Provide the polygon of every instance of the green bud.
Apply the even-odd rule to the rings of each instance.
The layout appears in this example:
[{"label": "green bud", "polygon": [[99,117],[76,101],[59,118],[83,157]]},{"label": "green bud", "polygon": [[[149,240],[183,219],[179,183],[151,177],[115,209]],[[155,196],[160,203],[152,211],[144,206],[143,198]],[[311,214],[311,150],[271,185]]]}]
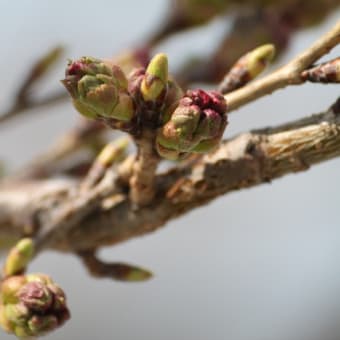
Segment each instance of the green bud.
[{"label": "green bud", "polygon": [[7,318],[6,313],[5,306],[1,304],[0,305],[0,325],[6,332],[11,333],[15,330],[14,329],[15,325]]},{"label": "green bud", "polygon": [[26,322],[31,315],[31,314],[30,310],[23,304],[20,303],[16,304],[7,304],[4,306],[5,312],[5,317],[16,325],[25,325]]},{"label": "green bud", "polygon": [[212,151],[215,148],[220,144],[220,137],[213,139],[204,140],[197,144],[192,150],[192,152],[199,153],[204,153]]},{"label": "green bud", "polygon": [[259,47],[248,53],[245,57],[245,59],[246,67],[250,75],[250,78],[253,79],[262,72],[273,59],[275,55],[275,49],[274,45],[270,44],[266,44]]},{"label": "green bud", "polygon": [[134,104],[130,96],[131,95],[129,95],[125,93],[121,93],[119,97],[119,100],[112,112],[113,117],[116,119],[123,122],[130,122],[133,117],[135,111],[134,106]]},{"label": "green bud", "polygon": [[101,77],[101,79],[95,76],[91,76],[85,75],[78,83],[79,99],[81,103],[85,104],[86,102],[88,108],[90,108],[99,116],[110,117],[114,108],[118,102],[118,93],[116,85],[111,82],[107,77]]},{"label": "green bud", "polygon": [[249,52],[242,57],[234,64],[221,83],[219,87],[219,92],[226,94],[240,88],[252,80],[260,74],[267,66],[271,62],[275,55],[275,49],[274,45],[270,44],[266,44],[259,47]]},{"label": "green bud", "polygon": [[129,144],[129,139],[124,137],[122,137],[107,144],[101,151],[97,157],[96,160],[100,165],[106,168],[110,166],[114,163],[119,161],[122,160],[122,159],[126,152],[126,150]]},{"label": "green bud", "polygon": [[30,338],[34,335],[32,334],[27,326],[16,326],[14,332],[17,337],[21,339]]},{"label": "green bud", "polygon": [[174,161],[178,160],[181,158],[181,154],[179,151],[169,148],[163,146],[163,144],[162,146],[158,140],[157,139],[156,145],[156,149],[159,155],[163,158]]},{"label": "green bud", "polygon": [[127,78],[123,72],[118,66],[90,57],[84,57],[76,61],[70,62],[66,70],[66,77],[62,82],[72,97],[74,106],[80,113],[88,118],[97,119],[103,118],[106,119],[114,119],[123,122],[128,122],[133,118],[134,112],[134,104],[132,99],[127,90],[128,84]]},{"label": "green bud", "polygon": [[23,272],[26,268],[27,264],[29,263],[33,256],[34,252],[34,245],[32,239],[28,238],[24,238],[19,241],[10,251],[5,263],[4,272],[6,276],[14,275]]},{"label": "green bud", "polygon": [[131,267],[128,274],[126,275],[125,280],[126,281],[131,282],[135,282],[144,281],[149,279],[152,277],[152,273],[149,271],[136,267]]},{"label": "green bud", "polygon": [[186,95],[180,100],[177,107],[170,116],[169,120],[157,131],[156,142],[156,148],[160,156],[172,160],[182,158],[192,152],[208,152],[216,145],[216,141],[220,141],[227,123],[226,108],[226,103],[224,97],[219,93],[213,91],[207,92],[200,90],[188,91]]},{"label": "green bud", "polygon": [[28,322],[28,327],[31,333],[35,335],[42,335],[47,332],[53,330],[58,327],[58,320],[56,316],[52,315],[34,315]]},{"label": "green bud", "polygon": [[[31,275],[13,276],[5,279],[1,286],[0,313],[0,324],[3,329],[9,333],[13,333],[19,337],[24,338],[43,335],[52,330],[60,326],[70,318],[70,314],[66,302],[66,297],[62,289],[52,281],[49,276],[42,274],[29,274]],[[14,295],[17,299],[12,299]]]},{"label": "green bud", "polygon": [[45,284],[49,284],[53,283],[53,281],[51,277],[45,274],[39,273],[32,273],[34,274],[29,274],[25,275],[26,281],[27,282],[39,282]]},{"label": "green bud", "polygon": [[179,100],[183,97],[183,91],[181,87],[179,86],[175,80],[169,79],[168,84],[168,88],[166,96],[164,100],[164,107],[161,118],[162,118],[162,122],[163,124],[167,123],[170,119],[172,114],[175,110],[178,105]]},{"label": "green bud", "polygon": [[5,278],[3,282],[1,284],[1,299],[4,304],[13,304],[17,303],[19,299],[17,295],[18,291],[27,283],[25,276],[22,275],[18,276],[20,275],[17,276],[11,276],[7,278]]},{"label": "green bud", "polygon": [[132,266],[127,264],[119,263],[115,263],[111,265],[112,271],[112,275],[115,279],[128,282],[134,282],[147,280],[151,278],[153,274],[149,271],[135,266]]},{"label": "green bud", "polygon": [[169,148],[173,148],[183,152],[189,151],[193,146],[197,144],[197,138],[195,138],[195,134],[200,118],[200,112],[199,108],[195,107],[183,106],[185,107],[179,106],[174,112],[172,116],[170,121],[162,128],[157,137],[157,141],[163,146]]},{"label": "green bud", "polygon": [[167,89],[168,75],[168,60],[166,55],[161,53],[153,57],[148,66],[146,70],[145,76],[141,84],[141,92],[144,100],[148,102],[158,101],[163,96]]}]

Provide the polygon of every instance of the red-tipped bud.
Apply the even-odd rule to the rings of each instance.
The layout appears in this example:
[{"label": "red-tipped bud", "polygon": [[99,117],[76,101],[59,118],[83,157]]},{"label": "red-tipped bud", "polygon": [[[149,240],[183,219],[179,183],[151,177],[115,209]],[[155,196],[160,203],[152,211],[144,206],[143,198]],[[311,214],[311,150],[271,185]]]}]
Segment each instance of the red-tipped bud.
[{"label": "red-tipped bud", "polygon": [[[157,150],[162,157],[169,159],[175,159],[183,156],[183,153],[198,152],[207,152],[217,145],[221,138],[227,123],[226,104],[224,97],[219,93],[213,91],[207,92],[200,90],[187,91],[186,95],[180,100],[177,107],[170,116],[168,121],[158,132],[156,142]],[[199,147],[204,143],[205,147]]]},{"label": "red-tipped bud", "polygon": [[118,66],[110,64],[101,60],[90,57],[83,57],[78,60],[69,63],[66,69],[65,78],[62,82],[72,97],[75,108],[83,115],[89,118],[106,119],[114,119],[123,122],[128,122],[132,120],[134,113],[134,106],[133,101],[127,91],[127,80],[123,72]]}]

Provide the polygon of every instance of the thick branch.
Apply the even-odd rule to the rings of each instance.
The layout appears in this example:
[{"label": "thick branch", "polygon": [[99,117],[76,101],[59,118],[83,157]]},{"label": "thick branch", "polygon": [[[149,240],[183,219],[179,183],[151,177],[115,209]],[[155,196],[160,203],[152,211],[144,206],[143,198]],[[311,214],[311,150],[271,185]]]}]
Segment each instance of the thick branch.
[{"label": "thick branch", "polygon": [[[86,209],[81,211],[81,218],[77,218],[76,211],[73,211],[70,228],[70,215],[64,214],[65,221],[62,220],[63,214],[59,215],[60,220],[58,229],[49,234],[48,241],[42,247],[49,247],[66,251],[78,251],[92,249],[105,245],[113,244],[154,231],[169,221],[195,208],[203,205],[215,198],[228,192],[254,186],[274,179],[290,173],[308,169],[312,165],[335,157],[340,156],[340,101],[330,111],[274,128],[255,131],[241,135],[223,143],[215,153],[203,157],[200,162],[188,165],[181,168],[175,168],[164,174],[156,177],[157,190],[156,197],[151,206],[145,207],[135,210],[130,200],[122,193],[120,199],[111,204],[96,205],[95,209]],[[51,206],[51,211],[44,215],[45,219],[42,225],[43,230],[52,225],[54,214]],[[0,230],[6,227],[0,223]],[[17,225],[16,230],[24,227]],[[6,202],[4,197],[1,202]]]}]

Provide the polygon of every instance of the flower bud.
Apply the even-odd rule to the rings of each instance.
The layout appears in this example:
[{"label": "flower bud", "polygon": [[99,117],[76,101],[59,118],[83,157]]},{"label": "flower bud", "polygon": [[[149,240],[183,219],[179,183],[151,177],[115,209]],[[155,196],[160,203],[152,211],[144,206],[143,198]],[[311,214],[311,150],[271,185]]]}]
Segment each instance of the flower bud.
[{"label": "flower bud", "polygon": [[5,315],[7,319],[16,325],[24,325],[27,319],[30,317],[31,313],[29,309],[23,304],[22,303],[19,303],[15,304],[6,304],[4,308],[5,308]]},{"label": "flower bud", "polygon": [[37,312],[44,312],[50,308],[52,304],[53,300],[53,293],[49,290],[47,286],[42,283],[38,282],[29,282],[20,289],[18,293],[19,299],[24,305],[31,310]]},{"label": "flower bud", "polygon": [[0,305],[0,326],[8,333],[12,333],[14,330],[15,325],[7,318],[6,313],[5,306],[1,304]]},{"label": "flower bud", "polygon": [[32,337],[32,333],[31,332],[27,326],[16,326],[14,330],[14,334],[19,338],[21,339],[30,338]]},{"label": "flower bud", "polygon": [[219,91],[224,94],[228,93],[243,86],[252,80],[260,74],[267,66],[273,59],[275,54],[275,49],[274,45],[270,44],[266,44],[259,47],[249,52],[238,60],[227,74],[219,87]]},{"label": "flower bud", "polygon": [[66,297],[64,292],[58,285],[54,284],[50,284],[47,286],[49,290],[53,295],[53,307],[52,305],[53,310],[58,311],[63,311],[66,309],[67,309],[66,301]]},{"label": "flower bud", "polygon": [[39,334],[43,335],[45,333],[49,331],[51,331],[58,327],[58,320],[56,316],[52,315],[35,315],[31,317],[27,323],[27,325],[31,333],[35,334]]},{"label": "flower bud", "polygon": [[249,74],[251,80],[258,76],[267,66],[273,59],[275,55],[275,49],[274,45],[270,44],[266,44],[259,47],[251,51],[245,56],[244,55],[245,61],[244,59],[245,68],[248,70]]},{"label": "flower bud", "polygon": [[54,283],[50,277],[42,274],[31,274],[26,276],[14,276],[5,279],[1,286],[0,315],[0,324],[4,330],[9,333],[13,333],[19,337],[23,338],[43,335],[47,332],[52,330],[62,325],[70,316],[66,303],[66,298],[64,293],[61,288]]},{"label": "flower bud", "polygon": [[226,108],[226,103],[224,97],[220,94],[216,92],[206,92],[202,90],[196,90],[194,91],[187,91],[186,95],[180,100],[178,105],[171,115],[169,121],[158,130],[156,141],[156,149],[162,157],[173,160],[183,157],[184,153],[197,152],[208,152],[219,143],[227,123]]},{"label": "flower bud", "polygon": [[5,276],[8,276],[22,273],[31,259],[34,253],[34,245],[32,239],[28,238],[24,238],[19,241],[10,251],[5,263],[4,272]]},{"label": "flower bud", "polygon": [[134,112],[134,105],[132,99],[127,91],[127,80],[123,72],[118,66],[109,64],[97,59],[90,57],[83,57],[78,60],[69,63],[65,73],[65,78],[62,82],[72,97],[75,108],[83,115],[89,118],[102,118],[115,119],[122,122],[129,122],[133,118]]},{"label": "flower bud", "polygon": [[152,277],[152,273],[149,271],[142,268],[121,263],[116,263],[112,266],[113,270],[115,279],[123,281],[130,282],[144,281],[149,279]]},{"label": "flower bud", "polygon": [[162,158],[173,161],[176,161],[182,158],[181,155],[185,155],[186,154],[181,154],[179,151],[165,147],[157,140],[156,143],[156,149],[158,153]]},{"label": "flower bud", "polygon": [[158,102],[162,100],[166,94],[168,78],[168,60],[166,54],[158,54],[152,58],[146,70],[145,75],[141,83],[141,92],[143,99],[147,102]]},{"label": "flower bud", "polygon": [[172,79],[169,79],[168,84],[167,92],[166,96],[164,100],[164,107],[162,111],[161,120],[163,124],[167,123],[170,119],[172,113],[178,105],[179,101],[183,96],[183,92],[182,88],[178,85],[176,81]]},{"label": "flower bud", "polygon": [[305,71],[302,74],[302,79],[305,80],[312,82],[325,83],[339,83],[340,81],[340,57],[324,63],[323,63]]},{"label": "flower bud", "polygon": [[18,275],[16,276],[12,276],[5,278],[1,284],[1,298],[2,302],[6,304],[10,304],[17,303],[19,299],[17,295],[18,291],[25,285],[27,281],[24,275]]},{"label": "flower bud", "polygon": [[39,282],[43,284],[52,284],[53,282],[52,278],[49,276],[45,274],[39,273],[32,273],[24,276],[27,282]]}]

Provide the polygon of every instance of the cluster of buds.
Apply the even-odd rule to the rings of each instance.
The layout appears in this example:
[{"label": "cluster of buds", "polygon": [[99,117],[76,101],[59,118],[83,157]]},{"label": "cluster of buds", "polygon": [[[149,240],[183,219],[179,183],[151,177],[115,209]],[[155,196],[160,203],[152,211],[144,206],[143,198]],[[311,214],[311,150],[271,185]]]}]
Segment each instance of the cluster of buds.
[{"label": "cluster of buds", "polygon": [[27,275],[17,275],[8,277],[3,280],[1,284],[0,301],[0,325],[6,332],[15,334],[18,338],[29,338],[44,335],[60,326],[71,317],[66,304],[66,298],[64,293],[60,287],[54,283],[49,276],[42,274],[29,274]]},{"label": "cluster of buds", "polygon": [[65,78],[62,82],[72,97],[75,108],[83,115],[89,118],[102,120],[108,125],[113,128],[131,132],[138,130],[138,126],[141,122],[145,125],[151,122],[156,126],[159,121],[159,114],[171,97],[174,101],[174,92],[182,94],[178,86],[174,81],[169,79],[168,72],[168,60],[165,54],[160,53],[153,57],[146,69],[143,67],[133,70],[127,79],[121,68],[109,61],[105,61],[89,57],[83,57],[78,60],[69,63],[66,69]]},{"label": "cluster of buds", "polygon": [[179,159],[192,152],[200,153],[209,152],[219,144],[225,128],[227,124],[227,117],[226,112],[227,106],[224,97],[219,93],[214,91],[208,92],[201,90],[189,91],[181,98],[177,107],[168,118],[168,120],[158,131],[156,141],[157,152],[166,159],[175,160]]},{"label": "cluster of buds", "polygon": [[[145,128],[157,130],[156,149],[159,155],[167,159],[176,160],[192,152],[208,152],[218,145],[227,124],[226,109],[226,103],[224,97],[218,92],[206,92],[202,90],[188,91],[184,96],[182,90],[176,82],[168,76],[168,60],[165,54],[160,53],[153,57],[146,68],[136,68],[127,78],[119,67],[90,57],[84,57],[77,61],[71,62],[66,69],[66,77],[63,82],[73,99],[74,105],[79,112],[87,117],[101,120],[111,127],[129,132],[138,137],[140,131]],[[259,60],[254,57],[247,64],[251,64],[251,74],[258,72],[261,65],[254,65],[253,59]]]},{"label": "cluster of buds", "polygon": [[108,62],[90,57],[83,57],[78,60],[69,63],[65,73],[65,78],[62,82],[72,97],[75,108],[83,115],[89,118],[102,120],[112,127],[124,130],[129,130],[133,119],[135,110],[133,100],[129,94],[127,89],[128,85],[127,79],[121,68]]}]

